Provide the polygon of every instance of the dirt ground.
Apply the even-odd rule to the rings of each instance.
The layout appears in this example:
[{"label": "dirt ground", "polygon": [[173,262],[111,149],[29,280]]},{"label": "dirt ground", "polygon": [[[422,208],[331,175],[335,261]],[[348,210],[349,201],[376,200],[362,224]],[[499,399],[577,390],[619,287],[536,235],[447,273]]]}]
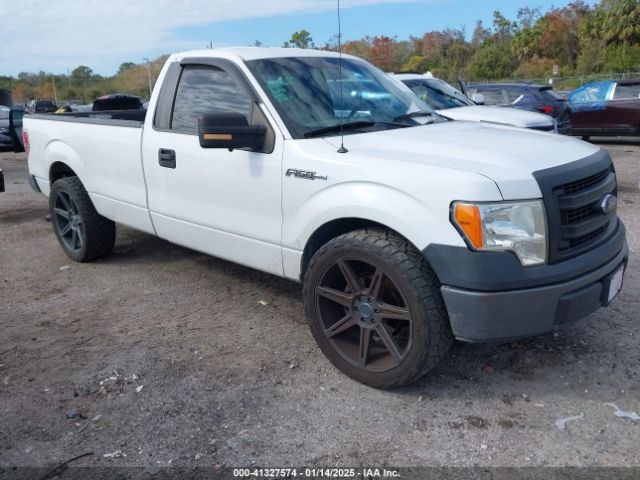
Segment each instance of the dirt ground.
[{"label": "dirt ground", "polygon": [[[47,201],[28,187],[25,156],[0,153],[0,168],[5,172],[7,193],[0,194],[0,467],[54,465],[84,453],[93,452],[74,464],[89,466],[374,466],[640,466],[640,422],[616,417],[609,401],[624,410],[640,412],[640,260],[640,143],[613,139],[601,145],[613,154],[620,182],[620,214],[627,226],[631,254],[622,295],[612,305],[559,333],[498,346],[456,344],[439,368],[415,385],[386,393],[357,384],[335,370],[316,347],[305,322],[299,285],[188,250],[124,227],[120,228],[114,254],[90,265],[73,263],[62,252],[46,219]],[[555,426],[558,418],[585,414],[562,429]]]}]

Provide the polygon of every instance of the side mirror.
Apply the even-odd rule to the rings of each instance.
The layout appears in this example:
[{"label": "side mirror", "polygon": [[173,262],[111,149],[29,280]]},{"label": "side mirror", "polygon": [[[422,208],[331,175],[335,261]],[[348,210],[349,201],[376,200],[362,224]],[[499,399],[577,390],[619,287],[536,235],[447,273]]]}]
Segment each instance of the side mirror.
[{"label": "side mirror", "polygon": [[480,105],[484,105],[485,103],[485,98],[483,94],[479,93],[475,93],[472,98],[472,99],[476,104]]},{"label": "side mirror", "polygon": [[200,146],[203,148],[225,148],[231,150],[238,148],[260,149],[264,145],[266,134],[266,127],[263,125],[249,125],[247,119],[244,115],[237,113],[216,113],[202,115],[198,120],[198,131]]}]

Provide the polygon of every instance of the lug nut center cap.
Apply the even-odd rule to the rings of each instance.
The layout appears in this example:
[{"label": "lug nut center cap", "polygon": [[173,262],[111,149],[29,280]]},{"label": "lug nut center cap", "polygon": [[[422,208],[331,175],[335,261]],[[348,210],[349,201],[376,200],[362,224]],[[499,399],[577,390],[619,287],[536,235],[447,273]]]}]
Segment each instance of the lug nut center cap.
[{"label": "lug nut center cap", "polygon": [[363,303],[360,307],[360,311],[362,315],[366,318],[370,318],[374,315],[374,310],[372,306],[368,303]]}]

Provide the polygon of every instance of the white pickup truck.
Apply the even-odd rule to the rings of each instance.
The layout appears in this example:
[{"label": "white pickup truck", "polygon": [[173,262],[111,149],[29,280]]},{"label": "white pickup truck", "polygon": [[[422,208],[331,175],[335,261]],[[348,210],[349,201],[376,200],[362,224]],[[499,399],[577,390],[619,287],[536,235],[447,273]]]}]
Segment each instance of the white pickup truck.
[{"label": "white pickup truck", "polygon": [[147,112],[97,112],[25,116],[23,133],[33,188],[49,197],[53,229],[64,251],[75,261],[89,261],[109,254],[114,244],[117,222],[190,248],[303,283],[304,302],[311,331],[322,351],[340,370],[360,382],[386,389],[416,380],[440,361],[454,338],[472,342],[502,341],[549,332],[609,304],[620,290],[628,253],[624,227],[616,212],[616,177],[610,156],[604,150],[575,139],[535,131],[471,122],[447,121],[381,71],[358,58],[311,50],[235,48],[172,54],[161,72]]}]

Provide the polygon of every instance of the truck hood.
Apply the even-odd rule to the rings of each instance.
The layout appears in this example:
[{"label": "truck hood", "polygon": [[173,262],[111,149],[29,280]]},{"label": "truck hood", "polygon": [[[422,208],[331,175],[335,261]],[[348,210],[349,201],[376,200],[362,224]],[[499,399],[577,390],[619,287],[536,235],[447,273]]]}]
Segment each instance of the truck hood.
[{"label": "truck hood", "polygon": [[540,113],[511,108],[484,106],[472,106],[460,107],[437,111],[438,113],[446,117],[456,120],[481,121],[526,128],[543,127],[553,126],[553,120],[550,116]]},{"label": "truck hood", "polygon": [[[343,155],[355,155],[382,160],[424,164],[476,173],[489,178],[495,182],[505,200],[540,198],[541,194],[538,184],[533,176],[534,172],[583,159],[596,153],[601,149],[588,143],[570,137],[511,127],[493,125],[479,122],[444,122],[435,124],[358,134],[346,135],[343,140],[349,153]],[[328,137],[327,141],[337,149],[340,142],[339,137]]]}]

